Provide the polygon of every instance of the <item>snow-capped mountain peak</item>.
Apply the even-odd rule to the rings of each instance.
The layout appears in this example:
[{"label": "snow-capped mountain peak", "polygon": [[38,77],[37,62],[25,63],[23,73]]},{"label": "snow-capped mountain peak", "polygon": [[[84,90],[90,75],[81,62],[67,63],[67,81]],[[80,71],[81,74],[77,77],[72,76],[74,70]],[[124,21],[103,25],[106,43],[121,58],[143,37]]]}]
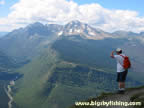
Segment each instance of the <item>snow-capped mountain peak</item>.
[{"label": "snow-capped mountain peak", "polygon": [[63,28],[63,30],[58,33],[59,36],[62,35],[68,36],[79,35],[84,38],[89,39],[104,39],[102,38],[107,37],[111,36],[107,33],[101,30],[98,30],[92,27],[87,24],[81,22],[77,20],[73,20],[75,21],[72,21],[66,24]]}]

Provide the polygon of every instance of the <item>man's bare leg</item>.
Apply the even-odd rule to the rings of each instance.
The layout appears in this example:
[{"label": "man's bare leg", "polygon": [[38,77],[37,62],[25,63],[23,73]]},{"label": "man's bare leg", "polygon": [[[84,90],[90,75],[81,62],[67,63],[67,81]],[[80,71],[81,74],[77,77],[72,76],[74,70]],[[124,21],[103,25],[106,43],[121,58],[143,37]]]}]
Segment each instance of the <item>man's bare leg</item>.
[{"label": "man's bare leg", "polygon": [[125,88],[125,82],[122,82],[122,88],[126,89]]},{"label": "man's bare leg", "polygon": [[122,83],[120,81],[119,83],[119,89],[123,88],[122,87]]},{"label": "man's bare leg", "polygon": [[125,82],[119,82],[118,85],[120,89],[123,88],[125,88]]},{"label": "man's bare leg", "polygon": [[125,83],[123,82],[119,82],[118,84],[119,88],[119,92],[117,93],[123,94],[125,90]]}]

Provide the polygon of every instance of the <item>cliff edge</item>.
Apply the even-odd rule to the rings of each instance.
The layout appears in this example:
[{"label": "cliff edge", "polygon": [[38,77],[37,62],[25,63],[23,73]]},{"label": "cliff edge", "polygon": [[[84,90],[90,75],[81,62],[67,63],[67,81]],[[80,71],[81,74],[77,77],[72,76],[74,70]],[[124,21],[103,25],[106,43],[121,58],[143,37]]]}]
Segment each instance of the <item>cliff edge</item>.
[{"label": "cliff edge", "polygon": [[140,87],[134,88],[130,88],[126,89],[126,90],[124,94],[110,93],[103,93],[99,96],[97,98],[93,98],[86,101],[76,102],[75,105],[74,105],[69,108],[144,108],[144,86]]}]

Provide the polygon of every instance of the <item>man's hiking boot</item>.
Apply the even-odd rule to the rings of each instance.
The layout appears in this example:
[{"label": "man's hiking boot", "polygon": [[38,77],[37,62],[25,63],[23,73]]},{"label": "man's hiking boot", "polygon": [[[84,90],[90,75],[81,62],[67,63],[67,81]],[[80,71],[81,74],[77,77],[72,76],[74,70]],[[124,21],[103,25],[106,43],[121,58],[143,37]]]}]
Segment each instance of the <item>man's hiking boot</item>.
[{"label": "man's hiking boot", "polygon": [[123,90],[119,90],[115,93],[120,94],[124,94],[126,92]]}]

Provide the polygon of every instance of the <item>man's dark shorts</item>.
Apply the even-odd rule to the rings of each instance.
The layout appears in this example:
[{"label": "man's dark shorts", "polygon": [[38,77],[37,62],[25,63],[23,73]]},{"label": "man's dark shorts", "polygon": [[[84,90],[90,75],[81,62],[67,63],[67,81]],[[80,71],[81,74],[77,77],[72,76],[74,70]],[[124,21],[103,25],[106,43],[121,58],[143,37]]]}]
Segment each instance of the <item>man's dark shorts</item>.
[{"label": "man's dark shorts", "polygon": [[117,82],[125,82],[128,71],[128,70],[123,71],[125,72],[118,72],[117,75]]}]

